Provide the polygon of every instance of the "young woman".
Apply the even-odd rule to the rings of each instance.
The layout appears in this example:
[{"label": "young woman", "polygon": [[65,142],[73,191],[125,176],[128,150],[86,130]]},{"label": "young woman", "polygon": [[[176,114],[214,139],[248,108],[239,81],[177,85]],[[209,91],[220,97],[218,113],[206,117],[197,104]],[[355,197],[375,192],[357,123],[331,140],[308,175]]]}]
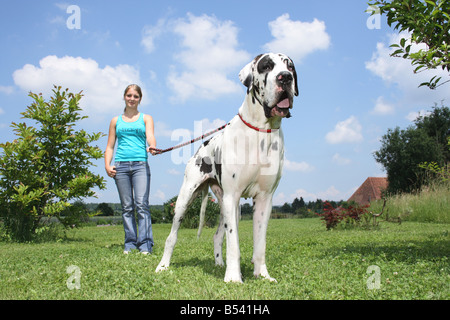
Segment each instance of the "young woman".
[{"label": "young woman", "polygon": [[[156,148],[156,141],[154,135],[154,125],[153,118],[138,111],[138,107],[142,99],[142,92],[140,87],[134,84],[128,86],[124,93],[125,107],[123,115],[114,117],[110,123],[108,140],[105,155],[105,169],[109,177],[114,179],[119,193],[122,209],[125,235],[124,254],[129,253],[132,249],[136,249],[145,254],[152,253],[153,239],[151,219],[149,208],[150,175],[150,170],[147,160],[147,153],[156,154],[151,148]],[[116,140],[118,142],[113,166],[112,162]],[[135,210],[137,214],[138,229],[136,225]]]}]

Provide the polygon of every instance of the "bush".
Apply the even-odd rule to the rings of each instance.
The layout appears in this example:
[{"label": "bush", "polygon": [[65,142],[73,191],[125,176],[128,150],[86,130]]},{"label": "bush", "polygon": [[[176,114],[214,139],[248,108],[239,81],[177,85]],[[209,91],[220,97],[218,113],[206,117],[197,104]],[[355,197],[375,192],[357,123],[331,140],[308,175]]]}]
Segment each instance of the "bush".
[{"label": "bush", "polygon": [[372,214],[367,210],[369,206],[368,205],[362,206],[356,205],[349,205],[346,207],[338,206],[340,207],[334,208],[329,202],[325,202],[324,205],[323,213],[316,213],[324,222],[328,231],[337,227],[340,222],[345,222],[344,227],[364,225],[364,226],[368,226],[371,218],[372,218]]},{"label": "bush", "polygon": [[[97,187],[101,189],[105,187],[104,178],[89,171],[92,164],[91,159],[99,159],[104,155],[99,148],[90,146],[92,142],[96,141],[103,135],[100,133],[88,134],[83,130],[75,131],[74,127],[78,121],[84,119],[79,113],[79,101],[83,95],[70,93],[67,89],[61,92],[61,87],[56,87],[53,91],[54,95],[49,102],[44,101],[43,96],[30,93],[29,95],[34,101],[22,114],[23,118],[34,120],[40,127],[35,128],[24,123],[11,123],[18,137],[15,141],[0,144],[2,151],[0,155],[0,216],[3,220],[3,229],[13,240],[22,241],[30,241],[40,226],[43,217],[56,217],[67,227],[74,225],[77,216],[85,214],[80,211],[67,209],[71,207],[69,201],[96,195],[91,189]],[[70,210],[70,219],[60,213]]]},{"label": "bush", "polygon": [[[199,195],[191,204],[187,209],[181,225],[181,227],[192,229],[198,228],[199,226],[200,211],[201,205],[201,198]],[[205,226],[212,227],[216,225],[220,212],[220,206],[213,197],[209,193],[208,197],[208,201],[205,214]],[[164,221],[168,222],[172,222],[174,216],[174,212],[177,196],[164,203]]]}]

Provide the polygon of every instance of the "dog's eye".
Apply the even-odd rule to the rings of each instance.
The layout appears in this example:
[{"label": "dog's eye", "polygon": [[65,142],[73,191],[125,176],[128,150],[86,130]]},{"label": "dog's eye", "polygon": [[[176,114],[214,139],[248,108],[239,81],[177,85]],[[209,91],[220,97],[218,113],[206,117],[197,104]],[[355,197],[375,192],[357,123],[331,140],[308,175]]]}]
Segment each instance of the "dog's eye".
[{"label": "dog's eye", "polygon": [[293,62],[288,59],[284,60],[284,61],[289,71],[293,72],[295,69]]},{"label": "dog's eye", "polygon": [[264,56],[259,63],[257,68],[259,73],[264,73],[273,70],[273,69],[275,65],[273,61],[271,60],[269,56]]}]

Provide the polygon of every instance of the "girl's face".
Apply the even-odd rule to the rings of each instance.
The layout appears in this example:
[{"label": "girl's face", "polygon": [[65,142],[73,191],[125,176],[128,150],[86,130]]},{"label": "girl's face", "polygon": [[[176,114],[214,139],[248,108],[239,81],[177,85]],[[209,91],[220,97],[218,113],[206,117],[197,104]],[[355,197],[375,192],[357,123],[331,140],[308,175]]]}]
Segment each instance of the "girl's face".
[{"label": "girl's face", "polygon": [[131,88],[126,92],[124,99],[125,99],[126,107],[135,108],[139,105],[141,99],[139,94],[135,89]]}]

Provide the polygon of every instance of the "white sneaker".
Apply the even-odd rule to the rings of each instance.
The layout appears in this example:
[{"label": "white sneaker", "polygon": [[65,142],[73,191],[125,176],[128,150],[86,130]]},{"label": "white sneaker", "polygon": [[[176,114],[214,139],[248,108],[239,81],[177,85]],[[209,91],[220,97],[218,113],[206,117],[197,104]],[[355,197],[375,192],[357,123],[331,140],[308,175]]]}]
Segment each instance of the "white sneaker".
[{"label": "white sneaker", "polygon": [[141,253],[144,255],[148,255],[150,253],[147,251],[142,251]]},{"label": "white sneaker", "polygon": [[127,255],[128,253],[129,255],[130,251],[125,251],[127,250],[123,251],[123,253]]}]

